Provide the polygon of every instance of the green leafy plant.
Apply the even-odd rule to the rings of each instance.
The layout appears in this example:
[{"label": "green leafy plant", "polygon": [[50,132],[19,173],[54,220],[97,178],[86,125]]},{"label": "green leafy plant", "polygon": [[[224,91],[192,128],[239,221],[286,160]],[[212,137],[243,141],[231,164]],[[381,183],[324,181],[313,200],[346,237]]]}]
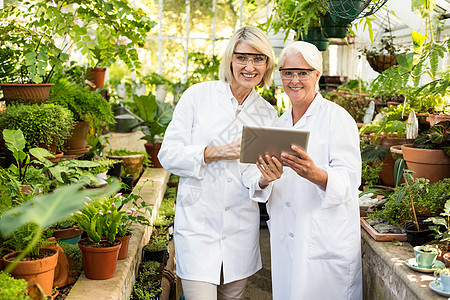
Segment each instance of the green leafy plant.
[{"label": "green leafy plant", "polygon": [[106,158],[107,157],[100,157],[102,158],[94,159],[93,162],[96,162],[98,165],[89,169],[90,172],[94,174],[98,174],[106,172],[116,163],[117,163],[118,160]]},{"label": "green leafy plant", "polygon": [[139,270],[139,277],[143,280],[151,280],[160,275],[161,275],[161,265],[159,262],[155,261],[149,261],[141,263]]},{"label": "green leafy plant", "polygon": [[8,272],[14,268],[17,262],[29,254],[41,239],[44,229],[67,217],[74,212],[82,207],[87,199],[97,199],[116,192],[119,187],[118,182],[114,182],[102,189],[80,190],[82,184],[75,184],[58,188],[52,193],[39,195],[20,205],[12,208],[3,213],[0,218],[0,232],[3,238],[9,238],[15,231],[28,224],[34,224],[35,228],[32,234],[28,236],[30,241],[20,255],[16,257],[15,261],[7,267],[5,271]]},{"label": "green leafy plant", "polygon": [[31,299],[28,294],[28,288],[27,290],[28,282],[23,279],[17,279],[13,278],[10,274],[0,271],[0,286],[2,287],[0,290],[0,298],[3,299],[27,300]]},{"label": "green leafy plant", "polygon": [[111,198],[111,199],[121,211],[125,211],[119,224],[117,236],[125,236],[131,234],[134,229],[133,225],[139,224],[143,226],[150,226],[151,224],[148,218],[152,212],[151,208],[153,205],[148,203],[142,199],[142,196],[140,196],[140,190],[142,189],[143,185],[138,188],[138,194],[133,193],[129,195],[125,196],[120,193]]},{"label": "green leafy plant", "polygon": [[60,105],[70,110],[72,113],[76,122],[84,121],[86,122],[90,122],[91,132],[94,133],[100,133],[103,126],[114,122],[114,117],[107,100],[101,96],[100,92],[91,90],[86,86],[84,86],[62,79],[52,87],[47,103],[51,103]]},{"label": "green leafy plant", "polygon": [[440,242],[448,244],[450,243],[450,194],[445,197],[448,199],[445,203],[443,212],[442,212],[438,215],[441,215],[436,217],[431,217],[425,220],[426,222],[430,221],[437,226],[430,226],[430,229],[434,230],[435,234],[435,240],[436,242]]},{"label": "green leafy plant", "polygon": [[168,244],[167,238],[162,236],[158,236],[153,239],[151,239],[149,243],[144,247],[144,250],[149,251],[161,251],[167,248]]},{"label": "green leafy plant", "polygon": [[444,121],[436,124],[429,129],[420,133],[414,142],[414,147],[424,149],[439,149],[443,150],[445,155],[450,158],[450,121]]},{"label": "green leafy plant", "polygon": [[361,176],[363,180],[366,187],[370,187],[379,184],[380,180],[378,173],[381,172],[382,168],[381,169],[382,162],[378,160],[378,161],[371,162],[367,161],[362,161],[362,172]]},{"label": "green leafy plant", "polygon": [[425,178],[421,178],[413,179],[411,175],[405,170],[404,176],[405,182],[395,187],[393,192],[387,197],[387,200],[381,210],[375,211],[367,214],[370,218],[383,220],[395,225],[404,225],[407,221],[417,219],[414,215],[426,213],[435,215],[442,211],[444,204],[449,197],[448,192],[450,188],[450,181],[448,178],[432,184]]},{"label": "green leafy plant", "polygon": [[134,101],[138,110],[139,117],[141,117],[146,123],[147,127],[149,131],[142,139],[144,139],[151,143],[155,143],[156,136],[163,137],[168,125],[172,119],[173,109],[169,103],[165,102],[157,101],[155,97],[151,94],[144,96],[134,96]]},{"label": "green leafy plant", "polygon": [[[12,5],[6,4],[4,8],[0,10],[0,18],[2,22],[0,31],[6,50],[0,51],[1,56],[7,58],[4,76],[0,73],[0,80],[11,80],[11,76],[23,81],[36,83],[49,82],[53,74],[61,72],[63,63],[68,60],[67,50],[73,46],[79,49],[92,66],[109,66],[118,59],[122,60],[131,71],[138,70],[141,65],[135,47],[143,47],[147,34],[157,23],[148,18],[146,13],[140,8],[133,6],[126,0],[93,1],[83,0],[79,1],[73,0],[64,1],[50,0],[28,0]],[[61,45],[56,45],[55,40],[63,41]],[[21,77],[14,75],[18,70]],[[17,20],[28,20],[23,22]]]},{"label": "green leafy plant", "polygon": [[73,128],[73,117],[71,112],[67,109],[61,106],[53,104],[44,104],[40,105],[36,104],[31,105],[21,104],[11,104],[0,116],[0,128],[15,130],[21,130],[30,148],[39,147],[52,148],[54,144],[58,150],[62,150],[65,142],[70,136],[71,129]]},{"label": "green leafy plant", "polygon": [[267,30],[272,28],[276,34],[282,29],[285,34],[285,39],[288,37],[290,29],[296,31],[298,35],[302,29],[307,32],[309,27],[320,27],[320,22],[321,16],[325,15],[326,11],[322,6],[319,1],[309,0],[298,1],[292,0],[276,0],[272,12],[267,21],[263,26]]},{"label": "green leafy plant", "polygon": [[113,243],[118,232],[118,228],[125,211],[119,211],[117,206],[114,202],[112,198],[104,200],[92,202],[85,206],[81,211],[77,211],[73,216],[80,228],[82,230],[86,233],[89,240],[93,243],[98,245],[104,235],[109,243]]}]

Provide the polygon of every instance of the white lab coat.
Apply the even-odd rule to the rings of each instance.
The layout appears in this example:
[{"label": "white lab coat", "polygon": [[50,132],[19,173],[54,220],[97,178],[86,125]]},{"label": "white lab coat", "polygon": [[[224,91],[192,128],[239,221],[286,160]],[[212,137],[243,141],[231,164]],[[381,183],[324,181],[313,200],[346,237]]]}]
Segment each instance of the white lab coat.
[{"label": "white lab coat", "polygon": [[267,207],[270,218],[268,222],[270,232],[273,300],[329,300],[353,300],[362,299],[362,281],[358,191],[361,175],[361,164],[358,131],[355,121],[343,108],[317,94],[304,116],[293,126],[292,115],[292,108],[281,116],[277,123],[278,127],[292,128],[311,131],[307,152],[317,166],[329,173],[326,191],[295,173],[292,169],[285,167],[282,177],[273,183],[273,189]]},{"label": "white lab coat", "polygon": [[204,164],[204,150],[206,146],[219,146],[229,144],[241,138],[243,125],[256,126],[273,126],[277,119],[277,112],[272,106],[253,90],[240,107],[234,98],[229,85],[218,80],[194,85],[184,92],[174,112],[173,118],[167,129],[158,157],[163,167],[170,172],[180,176],[180,181],[176,205],[174,235],[177,266],[177,275],[183,279],[202,281],[220,285],[220,270],[223,262],[224,284],[248,277],[261,268],[261,262],[259,246],[259,209],[256,201],[267,199],[270,193],[260,190],[255,179],[253,185],[248,188],[243,185],[242,174],[252,178],[259,178],[260,174],[256,167],[240,164],[238,160],[225,160]]}]

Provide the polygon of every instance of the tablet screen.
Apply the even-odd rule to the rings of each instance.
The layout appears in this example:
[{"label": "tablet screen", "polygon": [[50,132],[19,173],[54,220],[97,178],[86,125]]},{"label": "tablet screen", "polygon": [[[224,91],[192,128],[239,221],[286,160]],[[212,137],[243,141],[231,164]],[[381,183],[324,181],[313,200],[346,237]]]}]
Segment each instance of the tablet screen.
[{"label": "tablet screen", "polygon": [[244,126],[243,128],[241,145],[240,160],[241,163],[256,163],[261,155],[268,153],[272,156],[277,157],[280,161],[280,156],[281,152],[291,153],[289,154],[298,155],[291,149],[291,145],[295,145],[306,151],[309,138],[309,131],[303,131],[295,129],[268,127],[256,127]]}]

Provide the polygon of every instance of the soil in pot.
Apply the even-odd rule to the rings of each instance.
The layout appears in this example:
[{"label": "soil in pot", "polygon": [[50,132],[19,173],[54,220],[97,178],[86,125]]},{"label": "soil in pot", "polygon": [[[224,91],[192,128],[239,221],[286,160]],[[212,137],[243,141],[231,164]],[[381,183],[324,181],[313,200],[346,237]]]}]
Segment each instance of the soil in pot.
[{"label": "soil in pot", "polygon": [[419,226],[419,230],[418,232],[414,222],[410,221],[405,224],[404,228],[407,235],[407,242],[411,244],[413,246],[418,246],[432,241],[434,237],[433,235],[434,231],[428,228],[434,225],[432,222],[425,222],[422,220],[418,220]]}]

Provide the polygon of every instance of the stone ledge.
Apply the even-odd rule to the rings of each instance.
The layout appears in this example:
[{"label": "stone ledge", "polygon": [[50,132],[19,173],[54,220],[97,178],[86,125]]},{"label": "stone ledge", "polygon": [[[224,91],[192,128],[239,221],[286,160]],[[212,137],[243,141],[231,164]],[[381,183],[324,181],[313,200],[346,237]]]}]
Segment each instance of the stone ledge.
[{"label": "stone ledge", "polygon": [[[126,300],[131,294],[138,266],[141,261],[142,249],[148,242],[152,231],[152,227],[136,226],[134,233],[130,240],[127,259],[122,260],[118,260],[114,278],[104,280],[91,280],[86,278],[82,273],[66,298],[66,300],[84,300],[88,299],[105,300]],[[147,168],[134,189],[135,193],[138,187],[142,186],[141,193],[143,200],[153,204],[151,222],[156,218],[160,204],[165,192],[168,179],[170,174],[163,169]]]},{"label": "stone ledge", "polygon": [[404,246],[397,246],[390,242],[377,242],[361,227],[361,232],[363,272],[363,298],[368,300],[373,299],[394,300],[403,299],[407,300],[424,299],[431,300],[446,299],[433,292],[427,285],[435,279],[432,273],[420,273],[412,270],[405,265],[404,261],[414,256],[411,245],[406,242],[402,242]]}]

